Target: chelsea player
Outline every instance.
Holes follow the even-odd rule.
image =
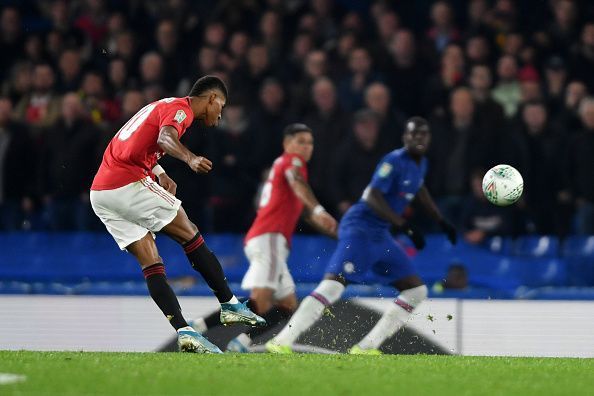
[[[266,344],[267,350],[274,353],[292,353],[291,347],[298,337],[318,320],[326,307],[338,301],[348,283],[373,284],[388,284],[394,286],[400,293],[375,326],[361,341],[348,351],[353,354],[380,354],[381,344],[404,325],[413,311],[427,296],[428,289],[417,273],[410,259],[392,237],[390,229],[395,228],[405,233],[411,240],[417,249],[421,249],[426,245],[423,235],[411,227],[402,216],[405,209],[416,196],[421,205],[440,226],[452,244],[456,243],[457,234],[455,228],[443,218],[423,183],[427,168],[427,161],[424,156],[428,148],[431,138],[428,122],[420,117],[412,117],[406,122],[403,140],[404,147],[390,152],[380,161],[370,182],[359,201],[348,210],[340,223],[338,245],[327,267],[324,279],[312,293],[304,299],[297,311],[280,333]]]

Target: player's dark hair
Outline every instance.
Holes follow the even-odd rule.
[[[427,120],[421,117],[417,116],[413,116],[406,121],[405,128],[405,132],[411,132],[418,129],[424,128],[429,129],[429,124]]]
[[[220,78],[211,75],[207,75],[200,78],[196,81],[189,92],[188,96],[199,96],[211,90],[219,90],[223,95],[225,100],[227,100],[228,94],[227,88],[224,82]]]
[[[292,123],[285,127],[283,131],[283,137],[292,136],[300,132],[308,132],[312,133],[312,129],[306,125],[302,123]]]

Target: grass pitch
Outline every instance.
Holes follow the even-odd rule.
[[[173,353],[117,353],[0,351],[0,372],[24,375],[27,379],[18,383],[0,385],[0,395],[250,395],[412,395],[588,395],[594,388],[594,359],[520,358],[504,358],[419,355],[413,356],[400,356],[298,355],[282,356],[263,354],[196,355]]]

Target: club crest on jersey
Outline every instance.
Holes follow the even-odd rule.
[[[380,177],[387,177],[391,172],[393,168],[393,167],[390,163],[384,162],[381,166],[378,173]]]
[[[293,157],[291,162],[293,166],[300,167],[303,165],[301,160],[299,158],[295,157]]]
[[[174,120],[177,121],[178,124],[181,124],[187,117],[186,113],[182,110],[178,110],[176,113],[175,117],[174,115]]]

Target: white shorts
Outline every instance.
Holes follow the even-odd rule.
[[[279,300],[295,292],[295,285],[292,277],[288,269],[287,262],[289,251],[286,239],[282,234],[276,233],[267,233],[250,239],[247,243],[244,250],[250,264],[249,268],[244,277],[241,286],[245,290],[250,290],[254,288],[268,288],[274,290],[274,299]]]
[[[153,235],[171,222],[176,216],[182,202],[167,191],[149,177],[116,189],[95,191],[91,189],[90,196],[90,202],[95,213],[101,220],[120,248],[124,250],[132,243],[141,239],[150,231]]]

